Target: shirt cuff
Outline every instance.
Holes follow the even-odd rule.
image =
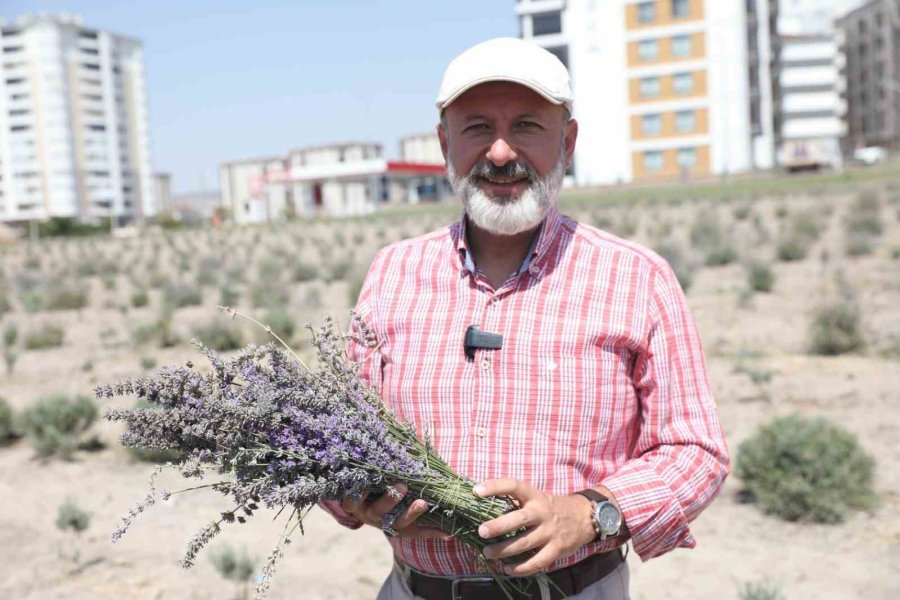
[[[318,502],[320,508],[321,508],[332,516],[337,522],[343,526],[354,530],[360,528],[363,524],[362,522],[344,511],[341,507],[339,501],[329,500]]]
[[[651,465],[639,458],[626,463],[613,475],[603,480],[602,485],[609,489],[618,504],[631,537],[634,549],[643,562],[679,547],[692,548],[696,546],[696,542],[688,527],[688,522],[681,506],[672,490]]]

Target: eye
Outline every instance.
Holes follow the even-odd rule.
[[[536,122],[527,120],[518,121],[517,125],[520,129],[524,129],[528,130],[532,129],[536,130],[542,128],[540,124]]]
[[[488,129],[488,125],[485,123],[474,123],[464,128],[463,133],[476,133],[484,131]]]

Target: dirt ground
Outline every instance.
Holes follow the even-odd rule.
[[[842,224],[854,198],[853,194],[746,200],[752,214],[738,219],[738,205],[717,206],[702,202],[563,210],[588,222],[608,219],[615,229],[630,219],[638,222],[630,237],[656,246],[662,236],[688,243],[690,226],[703,211],[718,210],[725,233],[742,256],[753,255],[770,263],[777,278],[772,293],[747,295],[744,268],[739,264],[696,268],[688,297],[702,334],[721,419],[732,454],[762,423],[793,412],[824,416],[850,430],[877,462],[875,486],[881,502],[871,513],[858,512],[840,526],[787,523],[741,501],[741,482],[732,475],[717,500],[691,525],[699,545],[644,563],[631,554],[632,599],[714,600],[739,597],[739,585],[762,580],[779,588],[786,599],[883,600],[900,598],[900,257],[900,205],[896,191],[883,190],[882,219],[885,226],[869,255],[846,256]],[[194,569],[185,572],[177,565],[189,538],[225,507],[222,497],[201,492],[176,497],[140,516],[130,532],[114,546],[108,538],[121,516],[145,495],[152,464],[136,461],[115,442],[119,429],[101,421],[94,428],[107,447],[97,452],[79,452],[73,461],[38,460],[27,439],[0,449],[0,599],[35,600],[149,599],[227,599],[237,597],[238,589],[218,576],[207,556],[201,554]],[[124,272],[116,290],[104,289],[98,277],[91,277],[91,305],[80,310],[26,313],[18,306],[5,317],[25,329],[43,321],[64,324],[67,339],[61,348],[22,352],[11,375],[0,378],[0,393],[19,411],[49,393],[90,394],[93,386],[141,374],[141,357],[152,356],[158,366],[199,358],[188,344],[166,349],[134,346],[130,332],[136,324],[150,322],[157,309],[159,292],[152,289],[149,307],[121,309],[130,288]],[[270,599],[372,599],[391,565],[390,551],[378,530],[346,531],[321,512],[313,512],[306,521],[306,535],[287,548],[269,594]],[[357,273],[381,244],[453,221],[455,211],[399,219],[326,223],[311,229],[298,224],[263,234],[264,239],[290,249],[291,241],[308,234],[342,247],[334,232],[367,234],[343,246],[352,249]],[[808,325],[814,308],[849,287],[861,307],[865,349],[835,358],[808,353]],[[774,260],[775,242],[792,215],[808,210],[820,212],[827,226],[804,260],[787,263]],[[311,286],[317,286],[321,302],[308,302],[295,312],[301,320],[317,318],[327,310],[339,317],[349,309],[351,281],[293,283],[288,306],[298,305]],[[228,528],[210,545],[242,547],[263,561],[284,525],[261,512],[247,525]],[[80,535],[59,531],[54,524],[58,507],[68,497],[92,514],[91,526]],[[114,257],[120,249],[138,263],[153,254],[150,240],[91,242],[86,251]],[[175,247],[213,255],[236,245],[208,234],[174,233]],[[217,292],[208,291],[202,305],[179,309],[173,317],[176,328],[188,331],[193,323],[216,318]],[[28,252],[16,246],[5,250],[2,258],[8,279],[21,271]],[[49,251],[47,263],[63,266],[78,246],[61,244]],[[217,233],[251,244],[255,232]],[[747,372],[769,372],[770,380],[753,384]],[[315,261],[312,243],[296,255]],[[160,263],[166,268],[166,242],[160,242]],[[175,473],[164,476],[172,489],[179,487]]]

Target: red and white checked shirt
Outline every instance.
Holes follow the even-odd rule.
[[[350,343],[350,358],[362,363],[361,371],[399,417],[414,423],[420,435],[427,431],[436,448],[454,469],[475,480],[512,477],[559,496],[601,484],[611,490],[621,507],[635,550],[643,560],[696,543],[687,525],[714,498],[729,471],[730,461],[710,390],[700,339],[683,293],[668,263],[646,248],[560,215],[554,208],[544,222],[524,267],[495,291],[481,271],[470,271],[464,221],[423,236],[393,244],[377,253],[362,289],[357,308],[380,342],[377,352]],[[477,573],[474,554],[458,541],[390,539],[396,556],[417,570],[437,574]],[[464,356],[463,336],[472,324],[504,336],[501,350],[478,350],[473,361]],[[551,566],[555,570],[625,542],[619,538],[591,544]],[[361,524],[332,504],[328,508],[344,525],[355,527]]]

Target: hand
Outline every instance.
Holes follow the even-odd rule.
[[[482,538],[494,538],[526,527],[525,532],[513,538],[487,546],[484,550],[485,556],[490,559],[508,558],[530,550],[537,552],[522,563],[504,566],[505,573],[512,576],[524,576],[544,571],[556,560],[568,556],[584,545],[594,540],[595,536],[590,515],[591,502],[581,495],[557,496],[543,492],[521,481],[510,479],[496,479],[483,482],[475,486],[475,493],[481,497],[496,496],[509,496],[518,501],[520,508],[480,525],[478,532]]]
[[[389,490],[373,501],[368,501],[365,495],[360,501],[356,502],[346,498],[341,500],[341,508],[348,514],[366,524],[382,530],[382,516],[396,506],[408,492],[408,488],[402,484],[396,484],[391,487],[394,493]],[[451,535],[439,529],[414,525],[415,520],[428,509],[427,503],[421,499],[417,499],[397,518],[392,527],[398,533],[397,537],[414,538],[427,538],[450,539]]]

